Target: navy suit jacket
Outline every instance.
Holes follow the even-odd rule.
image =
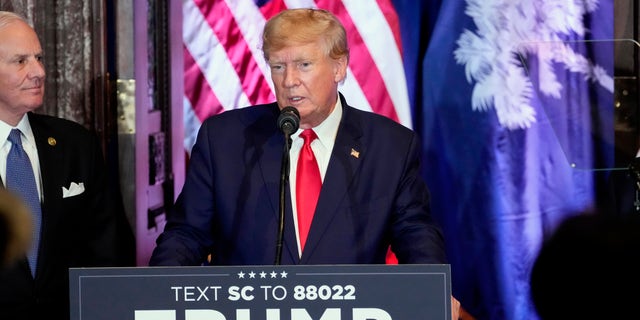
[[[429,213],[428,191],[419,171],[419,143],[415,133],[385,117],[348,106],[342,95],[343,114],[303,254],[299,259],[292,215],[289,190],[287,183],[284,243],[281,264],[369,264],[384,263],[387,250],[390,244],[401,263],[445,263],[443,236]],[[192,152],[185,184],[150,260],[150,265],[200,265],[211,253],[211,263],[221,265],[269,265],[275,262],[278,227],[280,172],[285,138],[276,125],[279,112],[277,104],[273,103],[229,111],[207,119],[203,124]]]
[[[40,166],[43,192],[42,215],[42,227],[36,277],[32,277],[26,258],[12,266],[0,269],[0,319],[69,319],[69,289],[68,267],[115,266],[121,264],[122,258],[119,254],[118,237],[122,230],[118,228],[124,220],[117,220],[124,217],[106,184],[106,172],[102,155],[96,136],[77,123],[54,117],[29,113],[29,121],[35,138]],[[83,193],[70,197],[63,197],[62,187],[68,188],[72,182],[84,184],[85,189]]]

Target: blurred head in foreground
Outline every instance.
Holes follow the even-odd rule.
[[[640,296],[637,291],[640,286],[640,216],[618,216],[609,214],[588,212],[565,220],[544,244],[533,266],[531,277],[531,292],[534,305],[541,319],[627,319],[638,311],[633,308]]]
[[[24,203],[16,196],[4,188],[0,188],[0,267],[4,268],[14,263],[24,256],[30,247],[32,235],[32,226],[31,215]]]

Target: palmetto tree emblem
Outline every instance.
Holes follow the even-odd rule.
[[[466,78],[469,83],[475,83],[471,97],[473,110],[486,111],[494,107],[500,125],[508,129],[526,129],[536,122],[536,112],[530,101],[534,93],[533,85],[521,61],[521,57],[537,59],[538,69],[537,84],[541,94],[555,98],[560,98],[562,86],[553,69],[553,64],[561,64],[569,72],[581,74],[584,80],[596,83],[613,93],[613,78],[606,70],[575,51],[566,39],[582,40],[587,32],[583,23],[583,17],[588,13],[595,11],[598,6],[598,0],[569,1],[565,0],[497,0],[493,1],[481,0],[467,0],[466,14],[472,18],[477,28],[476,32],[466,29],[459,37],[454,55],[457,63],[464,65]]]

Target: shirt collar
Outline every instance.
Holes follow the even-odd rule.
[[[35,142],[33,141],[34,137],[29,121],[27,114],[25,114],[15,128],[5,122],[0,120],[0,141],[7,141],[9,134],[11,130],[16,128],[21,131],[24,140],[26,136],[26,142],[29,144],[35,145]]]
[[[317,126],[312,128],[316,134],[320,142],[329,150],[331,150],[334,143],[337,132],[342,115],[343,111],[341,101],[342,100],[338,99],[335,106],[333,110],[329,115],[322,123]],[[296,139],[300,134],[303,130],[299,129],[292,137],[292,139]]]

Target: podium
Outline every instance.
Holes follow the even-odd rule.
[[[450,266],[445,264],[439,265],[378,265],[246,266],[156,267],[118,268],[73,268],[69,270],[71,320],[131,319],[137,320],[390,320],[451,319],[451,287]]]

